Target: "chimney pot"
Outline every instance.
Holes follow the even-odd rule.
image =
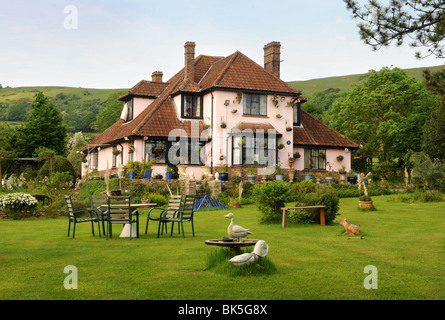
[[[274,41],[264,46],[264,68],[279,78],[280,78],[280,49],[281,45],[280,42],[278,42]]]
[[[152,82],[157,82],[162,83],[163,72],[159,71],[156,71],[152,73]]]
[[[193,42],[186,42],[184,46],[185,50],[185,74],[184,78],[187,79],[194,80],[194,69],[195,49],[195,43]]]

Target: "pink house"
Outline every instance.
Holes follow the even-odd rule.
[[[205,168],[213,173],[223,164],[227,164],[230,171],[243,171],[247,168],[259,168],[258,173],[272,174],[278,164],[283,169],[293,168],[300,172],[310,171],[314,172],[339,171],[344,167],[346,171],[350,171],[351,151],[357,148],[356,144],[301,109],[301,105],[305,100],[299,91],[280,79],[280,42],[272,42],[264,46],[264,66],[259,65],[238,51],[226,57],[200,55],[195,58],[195,42],[186,42],[184,68],[164,83],[162,71],[153,72],[151,81],[142,80],[119,98],[123,103],[123,111],[120,119],[99,136],[89,145],[88,156],[89,168],[83,168],[83,178],[91,170],[105,171],[108,167],[115,173],[119,166],[130,161],[154,160],[153,173],[165,175],[166,167],[187,164],[187,175],[192,173],[196,179],[200,179]]]

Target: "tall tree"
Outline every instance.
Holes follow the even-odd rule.
[[[105,103],[105,107],[99,111],[96,117],[96,121],[91,124],[99,133],[104,131],[118,120],[122,111],[123,105],[122,101],[118,100],[119,96],[123,94],[126,91],[111,93],[107,99]]]
[[[445,163],[445,68],[440,71],[432,74],[428,71],[424,72],[425,81],[428,89],[437,94],[439,98],[439,102],[437,107],[431,114],[430,120],[426,123],[424,132],[422,150],[432,159],[438,159],[444,163]]]
[[[362,21],[358,24],[360,36],[366,44],[371,45],[376,51],[383,46],[387,46],[394,42],[399,46],[403,44],[406,38],[411,39],[410,45],[414,47],[424,47],[429,50],[422,56],[434,55],[440,58],[444,58],[445,34],[445,2],[442,0],[390,0],[387,5],[381,5],[377,0],[369,0],[368,4],[362,7],[359,5],[358,1],[350,0],[343,0],[346,4],[348,9],[353,13],[353,17]],[[418,58],[422,57],[421,52],[415,52]]]
[[[378,72],[371,70],[366,81],[360,84],[353,84],[346,97],[335,101],[333,106],[331,126],[344,134],[349,138],[359,143],[364,143],[363,156],[367,158],[378,157],[386,162],[396,158],[402,159],[407,150],[420,151],[424,125],[436,103],[436,97],[429,92],[422,83],[413,77],[409,77],[404,71],[397,68],[384,68]]]
[[[54,150],[57,154],[62,155],[65,151],[65,140],[67,133],[66,126],[63,124],[62,117],[59,111],[54,105],[42,92],[38,92],[35,96],[32,105],[32,110],[26,123],[16,129],[16,134],[13,140],[12,146],[16,155],[23,157],[30,157],[35,156],[35,152],[38,148],[43,147]]]

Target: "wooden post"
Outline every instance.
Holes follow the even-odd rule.
[[[320,208],[319,211],[320,209],[320,223],[321,225],[325,225],[325,215],[324,208]]]
[[[287,208],[282,208],[283,213],[282,214],[282,227],[284,228],[286,227],[287,219]]]

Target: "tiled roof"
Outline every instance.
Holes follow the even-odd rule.
[[[296,95],[300,93],[300,91],[292,87],[266,70],[255,62],[240,52],[238,51],[231,55],[214,63],[208,72],[199,82],[203,90],[214,88],[224,88],[246,90],[251,90],[266,91],[278,93],[286,93]]]
[[[165,83],[158,83],[142,80],[119,99],[123,100],[131,95],[157,96],[155,100],[131,122],[125,122],[121,119],[114,124],[91,143],[97,145],[116,141],[128,136],[145,136],[166,137],[175,129],[181,129],[189,136],[201,133],[202,127],[201,121],[195,120],[179,120],[171,95],[182,91],[191,92],[201,92],[205,90],[220,89],[243,90],[252,90],[278,93],[299,96],[300,91],[290,86],[238,51],[227,57],[217,57],[201,55],[195,58],[195,70],[193,79],[184,80],[184,68]],[[301,109],[302,128],[294,128],[294,141],[295,145],[357,148],[356,144]],[[251,126],[256,125],[243,123],[241,127]],[[199,133],[191,128],[200,127]]]
[[[135,96],[144,97],[157,98],[165,89],[168,85],[168,83],[161,82],[157,82],[142,80],[127,92],[120,96],[119,99],[124,101],[131,97]]]
[[[301,108],[301,127],[294,127],[293,134],[294,144],[298,145],[307,146],[333,147],[346,148],[358,148],[358,145],[325,124],[321,121],[310,114]]]

